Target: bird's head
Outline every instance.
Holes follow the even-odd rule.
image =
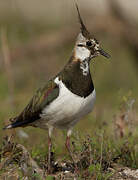
[[[81,17],[77,3],[76,6],[78,14],[79,21],[80,25],[80,29],[81,31],[78,36],[77,39],[75,46],[74,52],[75,54],[76,59],[80,59],[78,60],[82,61],[87,59],[90,60],[95,57],[101,55],[107,58],[110,58],[110,55],[102,49],[98,41],[98,40],[91,36],[91,35],[84,24]]]

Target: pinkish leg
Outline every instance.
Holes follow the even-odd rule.
[[[48,141],[48,173],[50,174],[52,172],[51,161],[51,153],[52,145],[51,136],[53,128],[54,127],[49,127]]]
[[[48,135],[48,173],[51,173],[51,152],[52,144],[51,139]]]
[[[78,172],[78,168],[74,158],[73,155],[72,150],[71,152],[70,141],[71,130],[69,130],[67,134],[66,141],[65,145],[69,153],[70,157],[72,160],[75,167],[75,172]]]

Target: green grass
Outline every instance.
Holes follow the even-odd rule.
[[[107,61],[100,56],[91,63],[91,70],[97,94],[97,100],[95,106],[94,111],[78,123],[74,130],[71,140],[73,142],[73,147],[74,153],[77,153],[79,157],[82,152],[85,156],[86,152],[90,152],[91,164],[87,164],[85,169],[83,163],[81,168],[80,179],[84,176],[87,168],[89,178],[90,177],[96,177],[100,180],[107,179],[113,174],[107,171],[107,167],[113,164],[113,163],[124,166],[137,169],[138,167],[138,147],[137,143],[138,137],[138,128],[137,113],[138,103],[136,101],[129,115],[128,122],[125,122],[123,128],[124,134],[122,138],[119,134],[121,130],[115,126],[115,116],[119,119],[122,114],[128,111],[127,103],[132,99],[137,99],[138,95],[138,89],[136,65],[134,59],[134,57],[130,49],[122,43],[121,49],[116,44],[116,52],[113,45],[107,42],[106,49],[110,49],[112,56],[111,60]],[[69,57],[72,48],[72,44],[67,44],[62,50],[56,49],[52,55],[46,51],[46,54],[40,54],[36,57],[25,55],[21,57],[18,61],[13,61],[12,65],[15,85],[14,93],[15,107],[11,106],[6,73],[3,64],[0,70],[0,137],[5,136],[7,132],[3,131],[2,128],[5,120],[19,113],[28,102],[30,98],[42,81],[46,79],[57,71],[57,67],[53,63],[57,62],[61,68],[65,64],[65,60]],[[18,133],[19,129],[16,130],[17,134],[15,141],[24,145],[28,149],[32,156],[41,167],[48,151],[47,131],[42,130],[29,127],[24,129],[23,129],[30,137],[26,139],[19,137]],[[39,26],[35,23],[33,27],[27,24],[27,28],[22,24],[18,24],[14,27],[10,24],[7,25],[8,31],[8,39],[11,45],[15,45],[19,43],[26,43],[31,35],[30,39],[33,40],[35,37],[47,32],[47,27]],[[55,129],[53,136],[53,148],[55,155],[55,159],[60,160],[68,160],[70,159],[64,145],[66,133]],[[50,67],[50,59],[53,64],[54,65]],[[51,179],[54,177],[48,176],[47,179]],[[0,172],[1,174],[4,172],[3,168]],[[52,27],[54,32],[56,27]],[[0,143],[2,147],[2,137]],[[33,176],[40,176],[36,174]],[[48,64],[48,70],[46,68]]]

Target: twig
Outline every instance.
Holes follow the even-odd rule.
[[[22,159],[21,157],[22,163],[22,168],[21,168],[24,173],[26,173],[27,176],[27,170],[25,169],[29,166],[33,168],[31,169],[35,170],[33,171],[37,173],[42,177],[40,178],[44,179],[44,172],[43,171],[31,157],[28,151],[23,145],[19,144],[18,143],[16,147],[22,150]],[[23,163],[24,161],[26,165],[24,169],[24,163]]]
[[[12,108],[14,108],[14,83],[13,75],[11,63],[10,50],[9,51],[8,41],[6,35],[6,30],[3,26],[1,29],[1,42],[3,57],[5,68],[7,76],[8,85],[9,93],[10,100]]]
[[[16,110],[15,109],[14,91],[14,81],[12,69],[11,62],[10,50],[9,49],[8,42],[6,34],[6,30],[3,26],[1,29],[0,35],[2,50],[3,57],[5,69],[7,77],[7,81],[8,85],[9,95],[10,103],[12,111]],[[8,134],[12,135],[11,134],[15,135],[15,130],[12,130],[7,133]],[[8,123],[6,119],[5,122],[6,125]]]
[[[101,135],[101,149],[100,162],[100,169],[101,171],[102,164],[103,152],[103,132]]]

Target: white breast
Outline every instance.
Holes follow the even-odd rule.
[[[49,105],[43,110],[41,117],[46,120],[46,123],[57,127],[63,129],[67,129],[75,125],[77,121],[87,114],[92,111],[94,103],[96,98],[96,94],[95,89],[88,97],[84,98],[74,94],[66,88],[62,81],[61,81],[57,78],[56,77],[55,81],[59,86],[59,96]]]

